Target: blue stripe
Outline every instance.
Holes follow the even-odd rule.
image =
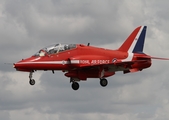
[[[135,46],[133,50],[133,53],[143,53],[144,44],[146,32],[147,26],[144,26],[144,27],[139,37]]]

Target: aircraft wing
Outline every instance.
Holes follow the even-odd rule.
[[[87,55],[89,56],[82,56],[74,57],[69,59],[70,61],[70,67],[72,70],[83,69],[90,69],[94,68],[101,69],[110,70],[115,72],[116,71],[124,71],[125,73],[129,73],[127,72],[129,71],[125,72],[125,70],[130,70],[129,72],[133,72],[140,71],[140,67],[139,69],[134,69],[132,68],[136,68],[138,67],[133,67],[133,65],[138,66],[139,66],[140,63],[144,63],[148,62],[149,57],[145,58],[144,56],[144,59],[141,55],[140,59],[135,58],[137,59],[136,60],[130,61],[122,61],[121,59],[109,60],[109,58],[105,58],[104,56],[91,56]]]
[[[91,69],[96,68],[100,70],[105,69],[105,70],[109,70],[115,73],[117,71],[123,71],[124,74],[129,73],[137,72],[142,70],[143,69],[133,68],[132,67],[133,64],[138,64],[143,63],[148,61],[146,60],[136,60],[134,61],[126,61],[124,62],[118,61],[114,63],[105,64],[101,64],[87,65],[82,65],[78,67],[77,67],[73,70],[78,69]]]
[[[140,64],[139,63],[147,62],[147,60],[135,60],[133,61],[127,61],[123,62],[119,61],[120,62],[115,62],[114,65],[119,66],[130,66],[136,63]]]
[[[123,62],[120,60],[121,61],[111,62],[113,63],[101,64],[79,64],[78,66],[76,65],[74,66],[73,64],[74,68],[76,66],[77,69],[89,68],[96,67],[105,68],[109,66],[113,66],[125,68],[133,68],[131,67],[133,64],[137,64],[147,62],[147,60],[141,60],[127,61]]]

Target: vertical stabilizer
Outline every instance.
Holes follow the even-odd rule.
[[[136,28],[125,41],[122,45],[118,50],[120,51],[132,53],[143,53],[144,44],[146,32],[147,26],[140,26]]]

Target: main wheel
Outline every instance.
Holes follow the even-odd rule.
[[[34,79],[30,79],[29,83],[31,84],[29,85],[34,85],[35,84],[35,80]]]
[[[108,82],[107,79],[100,79],[100,85],[103,87],[107,86]]]
[[[72,89],[74,90],[78,90],[79,88],[79,84],[77,82],[73,82],[72,85]]]

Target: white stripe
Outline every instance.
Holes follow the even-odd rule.
[[[62,64],[64,62],[62,61],[42,61],[40,62],[21,62],[16,64]],[[66,62],[67,64],[67,61]]]
[[[39,57],[35,59],[30,60],[32,61],[35,61],[40,59],[40,57]]]
[[[22,62],[16,64],[79,64],[79,60],[72,60],[71,63],[68,61],[46,61],[32,62]]]
[[[71,64],[79,64],[80,63],[79,60],[71,60]]]
[[[129,53],[128,51],[128,57],[127,58],[122,60],[122,62],[129,61],[131,61],[133,57],[133,53]]]

